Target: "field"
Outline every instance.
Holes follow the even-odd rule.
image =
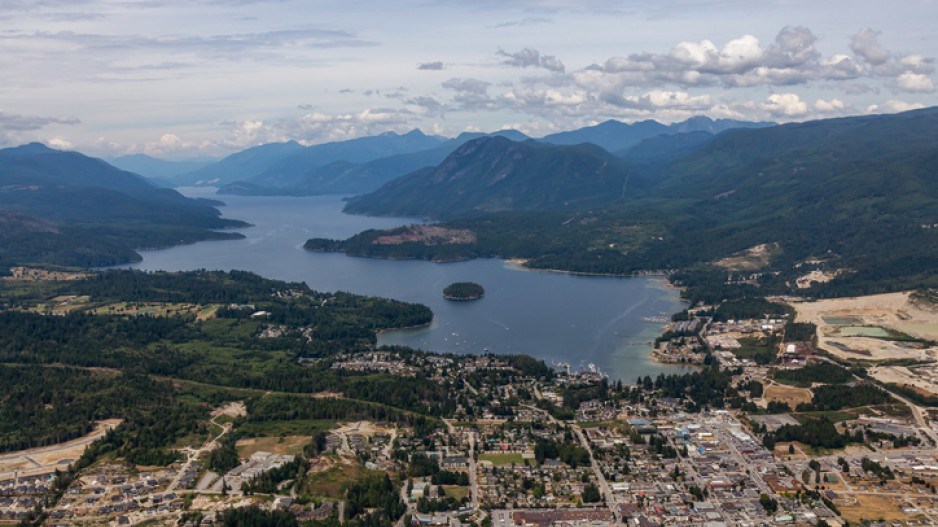
[[[894,383],[900,385],[908,385],[913,389],[926,396],[933,396],[938,395],[938,371],[932,366],[925,366],[918,368],[911,369],[901,366],[884,366],[882,367],[876,367],[869,370],[870,375],[874,378],[885,383]]]
[[[15,452],[0,454],[0,479],[6,479],[5,476],[12,476],[12,473],[17,472],[22,476],[26,475],[50,473],[57,468],[62,469],[80,457],[89,444],[102,437],[109,430],[114,428],[121,423],[121,419],[111,419],[99,421],[94,431],[87,435],[71,441],[54,445]]]
[[[477,460],[490,462],[495,466],[505,466],[513,464],[522,465],[524,461],[522,454],[516,453],[508,453],[504,454],[496,453],[480,454]]]
[[[304,492],[312,495],[339,499],[344,497],[345,490],[351,484],[366,478],[384,475],[384,471],[375,471],[369,470],[358,464],[346,465],[340,464],[323,471],[309,474],[304,485]]]
[[[236,446],[238,453],[241,458],[247,458],[259,451],[264,451],[276,454],[295,455],[299,455],[303,453],[303,447],[310,443],[310,436],[284,436],[282,437],[265,437],[242,439],[237,441]]]
[[[938,341],[938,310],[931,309],[919,302],[911,301],[909,292],[846,298],[829,299],[811,302],[796,302],[791,304],[797,311],[797,321],[815,323],[818,327],[818,346],[844,359],[866,360],[875,362],[900,359],[927,361],[938,358],[938,348],[919,342],[905,342],[911,340]]]
[[[461,500],[469,496],[470,492],[470,488],[466,486],[450,485],[443,486],[446,496],[450,496],[457,500]]]
[[[854,494],[853,496],[857,501],[857,504],[848,506],[842,505],[838,507],[843,518],[851,522],[855,522],[859,523],[863,520],[877,520],[882,519],[888,521],[903,521],[910,517],[902,511],[899,503],[895,502],[891,497],[868,494]]]
[[[812,399],[812,393],[810,389],[778,384],[772,384],[765,386],[763,397],[766,401],[779,401],[788,404],[793,410],[801,403],[810,403]]]
[[[239,433],[249,437],[264,438],[286,436],[304,436],[308,439],[319,430],[330,430],[336,426],[336,422],[332,420],[322,420],[300,419],[302,420],[282,421],[250,421],[243,424],[238,427]]]

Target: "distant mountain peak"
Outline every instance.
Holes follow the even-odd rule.
[[[32,142],[27,144],[1,150],[0,151],[10,154],[29,155],[52,153],[60,153],[62,151],[51,148],[44,144],[39,142]]]

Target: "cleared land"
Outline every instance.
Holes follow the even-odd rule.
[[[843,505],[839,507],[843,519],[853,522],[859,522],[863,520],[875,520],[882,519],[886,521],[903,521],[909,519],[909,515],[905,514],[901,509],[899,503],[890,496],[883,496],[868,494],[852,494],[851,496],[857,500],[856,505]]]
[[[8,453],[0,455],[0,479],[8,479],[13,477],[15,472],[22,476],[50,473],[57,468],[63,469],[80,457],[89,444],[104,436],[106,432],[118,426],[123,420],[117,419],[111,419],[98,422],[93,432],[82,437],[68,442],[32,449]]]
[[[793,409],[797,407],[799,403],[810,403],[812,399],[812,393],[810,389],[778,384],[773,383],[765,387],[763,397],[767,402],[772,401],[779,401],[787,404]]]
[[[478,460],[481,462],[489,462],[496,466],[506,466],[514,463],[520,465],[524,462],[522,454],[516,453],[507,453],[503,454],[499,453],[488,453],[479,455]]]
[[[872,377],[885,383],[893,383],[901,385],[907,385],[926,396],[938,395],[938,366],[934,365],[926,365],[928,366],[917,367],[911,370],[902,366],[892,366],[876,367],[869,370],[869,372]]]
[[[933,341],[938,340],[938,310],[929,309],[921,304],[910,301],[911,292],[904,292],[858,297],[829,299],[812,302],[794,302],[790,304],[797,310],[797,321],[815,323],[818,328],[819,346],[844,359],[875,361],[902,359],[925,361],[938,358],[938,348],[917,342],[905,342],[896,336],[907,335],[912,338]],[[869,336],[850,336],[864,333]]]
[[[237,441],[236,446],[238,453],[241,458],[247,458],[259,451],[264,451],[276,454],[291,455],[299,455],[303,453],[304,446],[310,443],[311,439],[309,436],[286,436],[282,437],[266,437],[242,439]]]

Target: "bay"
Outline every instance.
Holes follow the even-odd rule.
[[[378,344],[407,346],[439,352],[466,353],[525,353],[552,363],[568,363],[575,369],[588,368],[591,364],[612,378],[633,381],[636,377],[683,369],[657,363],[650,359],[652,341],[661,332],[661,318],[685,308],[676,291],[659,279],[600,277],[525,270],[500,260],[486,259],[443,264],[414,260],[379,260],[305,251],[302,246],[309,237],[345,238],[370,228],[387,228],[415,222],[411,219],[354,216],[341,213],[343,199],[333,196],[295,198],[285,197],[214,196],[212,189],[179,189],[188,196],[220,199],[227,204],[221,208],[225,217],[247,221],[254,226],[240,230],[245,239],[205,242],[159,250],[141,251],[144,260],[126,267],[148,270],[239,269],[282,280],[306,282],[311,288],[322,291],[345,291],[425,304],[434,311],[434,321],[429,327],[383,332]],[[443,299],[442,291],[450,282],[473,281],[485,287],[485,298],[471,302],[454,302]]]

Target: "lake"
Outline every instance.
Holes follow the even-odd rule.
[[[220,199],[227,204],[221,208],[225,217],[249,222],[255,226],[238,230],[247,237],[241,240],[211,241],[159,250],[141,251],[143,261],[127,267],[146,270],[239,269],[282,280],[306,282],[311,288],[322,291],[345,291],[426,304],[436,315],[430,327],[382,333],[379,344],[407,346],[440,352],[467,353],[525,353],[552,362],[566,362],[576,369],[593,364],[613,378],[631,382],[639,375],[656,375],[660,372],[681,371],[681,367],[658,364],[650,359],[651,342],[661,331],[661,319],[685,307],[675,290],[666,286],[662,279],[597,277],[524,270],[500,260],[488,259],[442,264],[413,260],[378,260],[304,251],[302,245],[310,237],[345,238],[369,228],[388,228],[415,222],[407,219],[354,216],[341,213],[343,202],[340,197],[263,197],[215,196],[212,189],[178,189],[188,196]],[[485,297],[474,302],[454,302],[443,299],[442,291],[450,282],[473,281],[485,287]]]

